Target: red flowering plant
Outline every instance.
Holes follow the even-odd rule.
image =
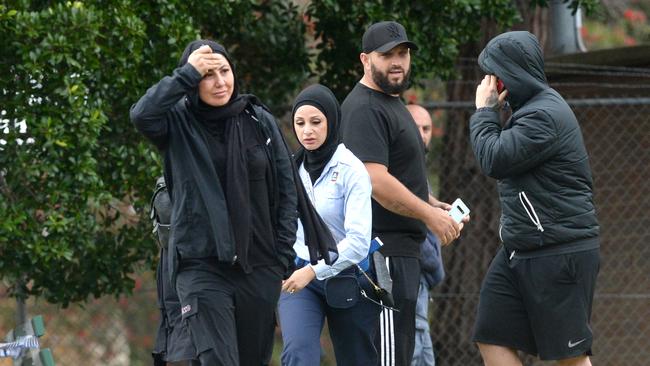
[[[621,14],[611,16],[607,18],[597,19],[586,19],[580,33],[586,46],[589,50],[597,49],[636,45],[650,42],[650,24],[647,13],[650,9],[646,9],[643,3],[639,1],[632,1],[629,8],[625,9]]]

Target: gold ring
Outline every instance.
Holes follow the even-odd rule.
[[[295,291],[295,289],[292,289],[288,292],[291,294],[293,294]]]

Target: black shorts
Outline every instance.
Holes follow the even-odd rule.
[[[473,339],[476,342],[503,346],[520,350],[533,355],[538,355],[543,360],[558,360],[585,355],[591,355],[592,335],[590,320],[595,283],[600,263],[599,249],[531,258],[519,258],[515,255],[510,261],[503,246],[493,260],[482,285]]]

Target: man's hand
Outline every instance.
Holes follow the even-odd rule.
[[[431,206],[435,207],[440,208],[447,211],[451,210],[452,206],[449,204],[445,202],[440,201],[431,195],[429,195],[429,199],[428,202]]]
[[[509,91],[505,90],[499,95],[497,93],[497,77],[493,75],[486,75],[482,81],[478,86],[476,92],[476,99],[475,97],[476,108],[489,107],[489,108],[500,109],[503,105],[505,103],[505,99]]]
[[[210,69],[213,69],[219,66],[217,55],[213,51],[208,45],[204,45],[192,52],[188,58],[187,62],[193,66],[202,76],[206,75]]]
[[[429,200],[428,202],[431,206],[439,208],[444,210],[448,212],[452,209],[451,205],[445,202],[440,201],[431,195],[429,195]],[[470,220],[470,215],[466,215],[462,220],[462,224],[467,224]],[[461,225],[461,227],[460,225],[461,231],[464,226],[465,225]]]
[[[316,276],[315,272],[311,266],[308,265],[294,272],[287,280],[283,281],[282,290],[292,294],[297,291],[301,290],[311,282]]]
[[[430,230],[440,239],[441,245],[446,246],[459,237],[464,224],[457,224],[449,215],[447,210],[436,207],[431,207],[430,214],[425,221],[425,223]]]
[[[452,207],[451,205],[445,202],[440,201],[431,195],[429,195],[429,204],[434,207],[440,208],[446,211],[451,211]],[[463,225],[464,224],[470,222],[470,216],[469,214],[465,216],[464,216],[462,220]]]

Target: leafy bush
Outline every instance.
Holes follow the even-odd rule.
[[[291,0],[190,1],[172,0],[137,2],[123,0],[68,2],[18,0],[0,5],[0,74],[0,203],[0,277],[24,295],[38,295],[63,306],[95,296],[129,293],[134,285],[130,275],[140,266],[154,262],[157,250],[152,239],[146,209],[154,180],[161,172],[158,152],[139,135],[128,120],[129,107],[152,85],[173,70],[186,43],[203,36],[222,42],[232,54],[244,92],[255,92],[280,116],[299,87],[312,76],[331,87],[341,99],[360,77],[359,55],[362,31],[372,22],[394,18],[404,24],[411,38],[422,47],[413,57],[414,80],[433,75],[450,76],[461,45],[477,40],[483,23],[494,22],[504,29],[520,18],[512,0],[427,0],[419,1],[313,0],[307,7],[308,31],[298,8]],[[532,0],[532,4],[544,4],[546,0]],[[593,5],[597,0],[581,1]]]
[[[188,4],[182,1],[133,2],[117,1],[66,2],[20,1],[10,6],[0,4],[0,36],[5,41],[1,53],[0,107],[2,111],[0,160],[0,276],[12,285],[23,284],[24,295],[42,295],[49,301],[64,304],[106,294],[117,295],[131,290],[134,282],[129,276],[137,267],[154,259],[156,252],[145,210],[155,177],[161,173],[157,152],[138,135],[128,119],[129,106],[163,76],[172,72],[185,45],[200,36],[211,37],[223,42],[231,50],[240,72],[244,90],[252,90],[271,105],[283,105],[306,75],[307,54],[302,45],[304,26],[295,6],[287,3],[244,1],[234,2],[210,1]]]

